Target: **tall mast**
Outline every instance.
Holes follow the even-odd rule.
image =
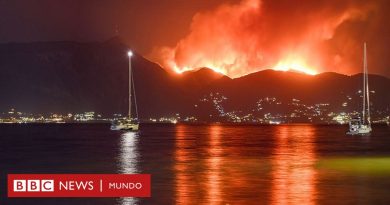
[[[367,121],[369,125],[371,124],[370,119],[370,106],[369,93],[368,76],[368,71],[367,54],[367,47],[365,42],[364,46],[364,50],[365,58],[364,62],[366,63],[364,64],[365,70],[365,80],[366,84],[365,86],[366,90],[367,106]]]
[[[362,118],[362,122],[364,125],[365,121],[366,104],[366,43],[364,43],[364,48],[363,65],[363,103]]]
[[[129,62],[129,77],[128,81],[129,85],[129,90],[128,107],[128,118],[131,119],[131,100],[132,94],[131,90],[132,84],[132,75],[131,77],[132,73],[131,62],[131,58],[133,55],[134,54],[130,51],[128,52]]]

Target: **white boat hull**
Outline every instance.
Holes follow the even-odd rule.
[[[111,125],[111,130],[123,130],[138,131],[139,129],[139,124],[135,123],[123,123],[125,124]]]
[[[348,131],[347,134],[352,135],[367,134],[371,133],[372,129],[371,126],[363,125],[359,125],[361,126],[354,127],[350,127],[349,133]]]

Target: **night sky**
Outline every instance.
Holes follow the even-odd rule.
[[[103,41],[117,35],[121,36],[125,43],[143,55],[159,63],[169,70],[180,72],[206,66],[235,78],[259,70],[271,68],[281,70],[292,69],[308,73],[312,71],[316,73],[331,71],[347,74],[362,72],[362,46],[364,41],[368,42],[369,72],[390,76],[390,60],[389,56],[390,34],[390,1],[384,0],[369,1],[363,0],[296,0],[233,0],[229,1],[217,0],[102,0],[81,1],[73,0],[0,0],[0,42],[63,41]]]
[[[149,53],[154,46],[159,46],[174,45],[177,40],[185,36],[189,29],[192,17],[195,13],[213,8],[226,1],[218,0],[114,0],[9,0],[0,0],[0,11],[1,15],[0,22],[0,42],[7,42],[57,41],[65,40],[76,41],[103,41],[113,37],[117,33],[130,45],[141,53]]]

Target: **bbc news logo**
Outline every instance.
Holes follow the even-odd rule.
[[[151,197],[151,174],[8,174],[8,197]]]
[[[13,187],[14,192],[41,192],[54,192],[54,180],[14,180]]]

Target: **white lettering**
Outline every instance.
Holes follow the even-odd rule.
[[[118,190],[123,189],[141,189],[142,187],[142,183],[109,183],[109,189],[114,189]]]
[[[60,184],[59,189],[62,190],[62,189],[67,190],[73,191],[76,190],[94,190],[93,181],[69,181],[61,182],[60,180]]]

